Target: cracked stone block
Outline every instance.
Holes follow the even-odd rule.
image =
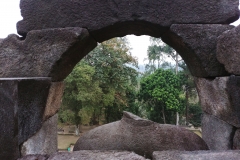
[[[231,125],[211,115],[209,115],[205,113],[202,118],[202,137],[203,139],[207,144],[210,150],[230,150],[232,149],[233,141],[233,137],[235,132],[235,128]]]
[[[93,0],[76,0],[72,1],[68,0],[53,0],[49,1],[37,0],[21,0],[20,6],[23,19],[17,25],[18,34],[25,36],[29,31],[50,28],[79,27],[88,29],[91,35],[99,42],[115,37],[120,37],[128,34],[143,35],[149,35],[155,37],[160,37],[164,31],[173,24],[229,24],[235,21],[239,18],[238,0],[227,0],[203,0],[199,1],[193,0],[181,0],[183,1],[175,0],[153,0],[149,1],[135,0],[127,1],[129,0],[103,0],[99,1]]]
[[[49,155],[57,152],[58,151],[57,144],[58,144],[57,139],[57,126],[58,118],[57,114],[56,114],[43,123],[41,129],[35,134],[26,141],[25,141],[21,147],[21,155],[24,156],[31,154],[45,154]]]
[[[217,39],[223,32],[234,28],[234,26],[217,24],[173,24],[168,32],[162,36],[162,40],[166,43],[173,47],[181,56],[187,64],[192,75],[198,77],[208,77],[225,76],[230,74],[225,70],[224,65],[220,63],[217,59],[216,53],[217,47]]]
[[[0,43],[0,77],[4,78],[13,77],[51,77],[53,81],[62,81],[72,70],[77,63],[88,53],[96,46],[95,40],[91,37],[86,29],[78,28],[60,28],[56,29],[35,30],[28,33],[24,40],[16,35],[10,35],[4,39]]]
[[[198,92],[201,105],[203,111],[220,119],[234,126],[239,128],[240,126],[240,97],[239,99],[240,91],[240,76],[230,76],[228,77],[224,77],[208,78],[210,79],[204,78],[196,78],[195,76],[195,82]]]

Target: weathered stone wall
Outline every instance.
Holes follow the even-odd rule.
[[[25,155],[31,153],[42,153],[46,154],[55,153],[57,150],[57,116],[55,115],[58,109],[61,102],[61,96],[63,92],[63,82],[51,82],[51,78],[0,78],[0,102],[1,106],[0,108],[1,118],[2,122],[0,126],[2,133],[0,137],[0,141],[2,145],[0,148],[0,159],[9,159],[9,160],[18,158],[20,154]]]

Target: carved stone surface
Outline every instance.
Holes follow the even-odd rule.
[[[185,151],[155,151],[153,154],[153,160],[239,160],[240,155],[240,151],[232,151],[228,150],[230,151],[191,151],[193,152]]]
[[[90,51],[96,46],[96,42],[90,37],[86,29],[76,28],[61,28],[57,29],[37,30],[28,33],[26,39],[22,40],[16,35],[10,35],[0,43],[0,77],[52,77],[52,81],[60,81],[64,79],[72,70],[76,63],[82,58]]]
[[[29,155],[25,156],[21,158],[17,159],[18,160],[47,160],[49,156],[47,155]]]
[[[240,77],[238,76],[231,76],[229,77],[218,77],[214,79],[196,78],[195,77],[195,81],[198,92],[201,105],[203,111],[211,115],[213,115],[217,117],[222,120],[223,120],[236,127],[240,127],[240,97],[239,99],[240,91]]]
[[[46,120],[50,117],[56,114],[59,109],[61,105],[63,92],[64,90],[64,83],[62,82],[52,82],[51,85],[48,96],[47,103],[45,109],[44,116],[43,120],[45,121]]]
[[[240,129],[237,129],[234,135],[233,142],[233,149],[240,150]]]
[[[35,135],[30,138],[25,142],[23,144],[21,147],[21,155],[23,156],[31,154],[49,154],[49,155],[57,152],[58,148],[57,147],[57,126],[58,118],[57,114],[56,114],[43,123],[42,127]]]
[[[35,134],[42,126],[43,118],[49,91],[51,83],[51,82],[50,78],[42,78],[38,79],[24,79],[19,81],[18,88],[18,118],[19,140],[19,145]]]
[[[216,57],[217,40],[218,36],[222,34],[225,31],[234,28],[234,26],[213,24],[214,25],[190,24],[175,24],[171,26],[170,31],[162,36],[162,40],[166,43],[172,46],[181,56],[184,60],[188,66],[193,76],[200,77],[208,77],[223,76],[228,75],[223,65],[219,63]]]
[[[18,138],[18,113],[17,109],[18,103],[18,90],[17,85],[18,87],[18,83],[17,81],[13,81],[3,80],[0,79],[0,129],[0,159],[3,160],[13,160],[17,159],[19,155]]]
[[[231,30],[226,32],[223,34],[218,38],[217,53],[217,57],[219,61],[223,64],[224,64],[226,70],[230,73],[236,75],[240,75],[240,54],[240,26],[237,26],[237,27]]]
[[[69,159],[84,160],[145,160],[145,158],[136,154],[132,152],[124,151],[74,151],[76,152],[69,153],[59,152],[50,156],[48,159],[49,160],[65,160]]]
[[[207,144],[210,150],[230,150],[232,149],[233,141],[233,137],[235,132],[235,128],[229,124],[221,120],[216,118],[213,116],[207,114],[203,114],[202,121],[202,137],[203,139]]]
[[[93,150],[95,151],[86,150],[84,151],[76,151],[71,153],[67,152],[58,152],[50,156],[50,157],[46,155],[30,155],[17,159],[20,160],[37,160],[35,159],[42,160],[147,160],[147,159],[132,152],[124,151],[101,151]]]
[[[118,121],[101,126],[89,131],[79,138],[74,147],[74,151],[81,150],[124,150],[133,151],[140,155],[146,155],[147,157],[151,157],[152,152],[158,150],[190,150],[188,151],[197,150],[207,150],[208,148],[204,141],[198,136],[190,131],[180,127],[172,125],[164,125],[140,118],[128,112],[124,112],[124,115],[120,122]]]
[[[227,4],[225,0],[203,0],[199,1],[193,0],[181,0],[183,1],[175,0],[153,0],[149,1],[135,0],[127,1],[129,0],[103,0],[99,1],[93,0],[76,0],[72,1],[68,0],[53,0],[49,1],[39,0],[21,0],[20,7],[23,18],[24,19],[17,24],[18,34],[25,36],[28,31],[48,28],[80,27],[87,28],[97,41],[101,42],[110,38],[132,34],[140,35],[145,34],[158,37],[162,34],[166,27],[169,27],[173,24],[228,24],[235,21],[239,18],[238,0],[227,0]]]

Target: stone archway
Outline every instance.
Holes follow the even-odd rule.
[[[203,121],[203,130],[204,138],[211,149],[233,149],[233,143],[238,144],[239,137],[234,137],[237,141],[233,142],[233,135],[239,136],[235,132],[240,126],[240,101],[238,97],[240,93],[239,85],[240,81],[239,73],[239,43],[233,42],[240,39],[236,37],[240,35],[239,27],[228,25],[239,18],[238,0],[229,0],[227,4],[225,0],[206,0],[202,1],[188,0],[161,1],[155,0],[150,2],[146,0],[106,0],[102,1],[88,0],[21,0],[20,6],[23,20],[17,23],[18,33],[24,37],[12,35],[0,41],[0,75],[1,79],[0,96],[2,120],[6,117],[10,120],[0,126],[5,130],[4,134],[0,140],[4,144],[0,151],[0,158],[12,153],[12,159],[19,157],[19,146],[28,141],[42,129],[43,123],[51,121],[58,109],[62,94],[62,81],[71,71],[77,62],[95,47],[97,43],[118,36],[123,36],[128,34],[147,35],[158,37],[178,51],[188,65],[197,85],[201,103],[204,112]],[[35,116],[31,116],[28,112],[31,109]],[[10,147],[3,147],[10,143]],[[224,137],[220,134],[224,132]],[[234,48],[233,43],[237,45]],[[29,83],[31,87],[27,87]]]

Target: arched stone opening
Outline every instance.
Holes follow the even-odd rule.
[[[196,82],[200,95],[200,99],[209,121],[220,125],[217,130],[224,125],[227,129],[225,141],[217,144],[223,145],[224,150],[233,148],[232,143],[233,135],[236,129],[240,127],[239,98],[239,82],[240,80],[238,76],[229,76],[230,74],[239,75],[238,68],[238,61],[234,60],[235,55],[232,54],[228,57],[224,57],[226,49],[224,43],[229,44],[234,37],[228,37],[233,33],[239,35],[239,29],[229,25],[228,24],[237,20],[239,16],[238,5],[238,0],[231,0],[226,4],[224,0],[200,1],[157,1],[141,1],[137,0],[131,1],[98,1],[78,0],[72,1],[60,0],[53,0],[49,2],[42,0],[22,0],[20,6],[22,11],[23,20],[18,23],[18,33],[24,37],[22,38],[12,35],[5,39],[0,41],[0,70],[0,78],[17,78],[7,82],[3,79],[1,83],[3,89],[1,94],[6,95],[10,83],[17,84],[9,90],[21,92],[11,97],[9,102],[11,115],[14,120],[9,126],[18,132],[10,135],[14,136],[11,141],[12,146],[7,154],[14,151],[14,157],[18,156],[19,149],[17,144],[19,141],[19,117],[16,113],[20,110],[16,107],[23,101],[19,95],[24,95],[25,90],[18,88],[25,82],[17,77],[44,77],[50,77],[51,80],[42,79],[34,81],[38,84],[48,81],[48,88],[56,83],[60,83],[71,71],[77,62],[96,46],[97,42],[101,42],[110,38],[132,34],[140,35],[145,34],[156,37],[162,37],[163,40],[179,52],[189,67],[192,73],[196,78]],[[47,100],[51,94],[43,99],[44,103],[37,107],[43,107],[46,112]],[[210,141],[208,145],[215,147],[217,142],[217,137],[216,140]],[[26,137],[29,138],[39,130],[39,127]],[[36,124],[37,125],[42,123],[47,119],[41,118]],[[49,117],[53,116],[57,112],[58,108],[56,107]],[[43,112],[38,112],[40,117],[43,117]],[[212,99],[216,99],[216,103],[211,103]],[[2,157],[7,156],[4,150]],[[51,95],[56,95],[57,89]],[[222,94],[216,95],[221,90]],[[1,102],[7,101],[2,98]],[[6,103],[1,103],[5,105],[1,108],[5,107]],[[32,120],[31,117],[26,121]],[[207,128],[210,124],[206,123]],[[206,89],[207,93],[202,90]],[[225,59],[229,58],[227,62]]]

